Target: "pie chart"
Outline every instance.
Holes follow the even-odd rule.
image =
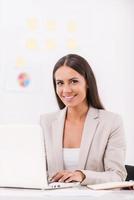
[[[18,79],[19,85],[22,87],[28,87],[30,83],[30,79],[29,75],[25,72],[23,72],[19,74]]]

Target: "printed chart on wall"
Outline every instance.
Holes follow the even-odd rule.
[[[7,92],[34,92],[42,90],[42,85],[45,84],[45,78],[47,75],[47,71],[50,71],[53,66],[53,64],[60,56],[65,54],[69,52],[79,52],[83,45],[80,38],[85,35],[83,42],[86,41],[86,33],[84,33],[85,26],[83,20],[86,21],[86,16],[79,15],[79,11],[81,8],[82,4],[78,4],[77,9],[72,2],[70,10],[65,6],[62,1],[58,1],[63,8],[61,11],[61,15],[56,15],[57,12],[54,7],[52,9],[51,2],[47,1],[23,1],[19,2],[14,0],[10,3],[8,0],[8,7],[7,4],[7,0],[2,2],[2,8],[3,12],[2,17],[2,26],[1,30],[2,40],[2,47],[3,54],[2,59],[4,76],[3,77],[3,89]],[[68,11],[67,15],[62,11],[65,7]],[[15,8],[12,6],[15,5]]]

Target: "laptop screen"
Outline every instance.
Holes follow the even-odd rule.
[[[0,187],[12,187],[33,188],[42,189],[47,185],[46,166],[45,158],[44,141],[42,130],[40,126],[38,125],[0,125]]]

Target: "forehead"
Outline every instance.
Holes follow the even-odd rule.
[[[67,66],[63,66],[59,68],[55,73],[55,77],[56,81],[58,78],[59,80],[70,79],[74,77],[80,79],[84,79],[84,77],[79,73],[75,70]]]

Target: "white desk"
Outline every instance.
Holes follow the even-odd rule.
[[[90,190],[85,187],[81,187],[79,188],[61,189],[48,191],[48,190],[43,191],[16,189],[0,189],[0,200],[69,200],[67,199],[72,200],[134,200],[134,190],[123,190],[105,191],[94,191]]]

